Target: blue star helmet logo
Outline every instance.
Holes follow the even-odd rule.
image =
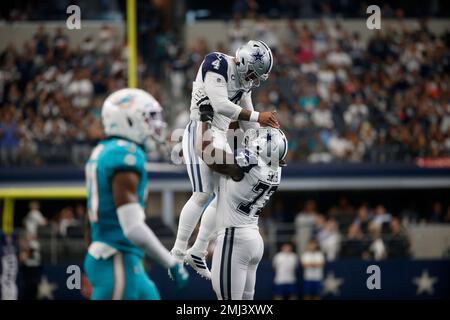
[[[254,62],[258,61],[258,60],[262,62],[263,55],[258,51],[259,52],[257,52],[251,56],[255,57],[254,58]]]

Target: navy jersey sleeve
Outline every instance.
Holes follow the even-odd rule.
[[[205,76],[208,71],[214,72],[223,76],[224,77],[226,82],[228,82],[228,63],[226,59],[222,54],[218,53],[211,53],[207,55],[206,54],[202,67],[202,78],[204,81],[205,77]]]

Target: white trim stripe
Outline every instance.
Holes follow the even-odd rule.
[[[120,253],[116,253],[113,258],[114,276],[114,286],[112,300],[123,300],[124,291],[125,287],[125,273],[123,261],[123,255]]]
[[[97,170],[97,163],[93,163],[92,166],[92,177],[93,181],[92,182],[92,195],[91,193],[92,201],[93,221],[93,222],[97,222],[98,220],[98,215],[99,195],[98,191]]]

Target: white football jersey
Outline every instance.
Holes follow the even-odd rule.
[[[282,170],[281,167],[274,168],[266,165],[260,162],[258,165],[248,166],[249,171],[245,173],[244,178],[238,182],[229,177],[224,175],[220,175],[219,186],[217,194],[217,228],[220,229],[231,227],[253,227],[258,228],[258,219],[261,212],[273,193],[276,191],[280,183]],[[245,157],[245,150],[239,150],[237,157]]]
[[[219,83],[225,80],[228,94],[228,99],[232,102],[244,108],[253,109],[251,101],[246,103],[247,99],[251,99],[251,90],[248,91],[241,87],[237,74],[236,65],[234,61],[234,57],[218,52],[213,52],[206,55],[198,71],[195,81],[193,82],[192,95],[194,98],[194,93],[198,90],[205,92],[204,85],[205,76],[208,71],[219,75],[212,81],[216,81]],[[212,123],[212,127],[224,131],[228,129],[231,119],[228,117],[219,113],[215,113]],[[191,112],[190,119],[193,120],[200,120],[198,108],[193,98],[192,97],[190,111]]]

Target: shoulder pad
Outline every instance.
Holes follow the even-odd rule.
[[[225,56],[220,53],[214,52],[205,56],[202,67],[202,79],[204,80],[205,76],[208,71],[214,72],[223,76],[224,77],[226,82],[228,82],[228,63]]]
[[[134,171],[139,171],[143,168],[145,168],[145,154],[137,144],[130,142],[122,140],[118,140],[116,144],[110,148],[106,155],[107,159],[104,159],[108,162],[108,166],[115,171],[115,170]]]

